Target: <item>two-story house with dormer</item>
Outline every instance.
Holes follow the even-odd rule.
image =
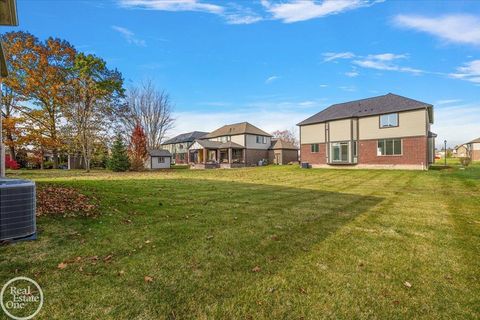
[[[356,168],[388,168],[411,169],[427,169],[434,160],[434,139],[436,135],[429,131],[434,119],[433,105],[390,93],[385,95],[343,103],[335,104],[299,123],[301,148],[300,155],[301,161],[315,167]]]

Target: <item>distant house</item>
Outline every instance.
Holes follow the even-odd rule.
[[[302,162],[307,162],[315,167],[388,168],[419,169],[426,169],[434,160],[434,140],[436,135],[429,130],[434,118],[433,105],[390,93],[385,95],[343,103],[335,104],[299,123],[301,151],[300,156]]]
[[[284,140],[272,138],[272,142],[269,151],[269,162],[275,164],[283,165],[298,161],[298,148],[291,143]]]
[[[458,145],[460,146],[456,146],[452,152],[453,156],[458,158],[467,157],[468,157],[468,150],[466,145]]]
[[[470,157],[473,161],[480,161],[480,138],[477,138],[465,144],[467,148],[468,151],[467,151]]]
[[[260,161],[268,159],[269,155],[269,148],[271,144],[271,135],[247,122],[226,125],[196,140],[189,149],[189,162],[193,168],[215,168],[220,167],[227,168],[257,165]]]
[[[170,139],[162,143],[162,147],[167,150],[172,154],[172,164],[184,164],[188,163],[188,150],[195,140],[205,136],[209,132],[194,131],[192,132],[184,133]]]
[[[145,168],[150,169],[161,169],[170,168],[172,160],[172,154],[167,150],[160,149],[156,149],[154,150],[149,150],[148,153],[147,159],[145,162]]]

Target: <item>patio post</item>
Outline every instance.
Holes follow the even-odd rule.
[[[207,150],[205,147],[203,150],[203,163],[206,164],[207,162]]]
[[[232,148],[229,148],[228,151],[228,163],[231,164],[232,162]]]

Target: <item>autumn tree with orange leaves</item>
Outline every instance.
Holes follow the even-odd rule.
[[[135,126],[131,135],[129,149],[129,154],[131,166],[131,170],[137,171],[144,169],[145,159],[146,161],[148,151],[147,150],[147,138],[143,129],[141,125],[139,123]]]
[[[31,120],[34,125],[30,127],[30,131],[38,131],[32,136],[41,136],[36,140],[43,144],[41,149],[51,149],[54,160],[54,168],[58,167],[58,155],[62,142],[60,131],[62,112],[68,105],[67,83],[74,64],[76,53],[75,48],[65,40],[50,38],[42,42],[30,33],[24,32],[10,32],[1,37],[5,47],[5,55],[8,65],[9,76],[4,81],[4,85],[13,91],[18,99],[15,107],[25,119]]]

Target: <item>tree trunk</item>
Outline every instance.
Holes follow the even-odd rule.
[[[58,154],[58,150],[56,147],[52,149],[53,161],[53,169],[58,169],[59,163]]]
[[[44,153],[43,149],[41,150],[40,169],[43,170],[44,170]]]

